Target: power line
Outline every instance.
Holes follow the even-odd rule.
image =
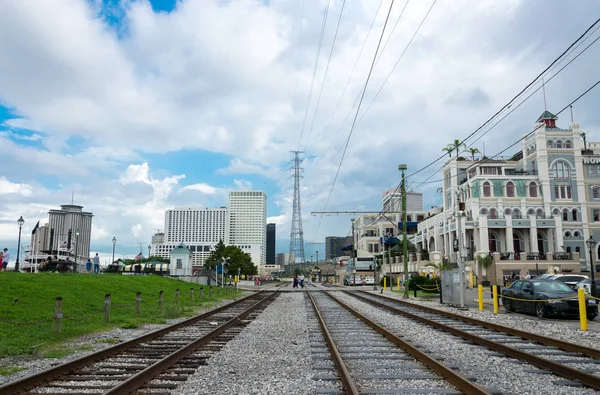
[[[524,88],[491,117],[473,132],[460,142],[460,145],[464,144],[466,140],[472,137],[482,129],[503,111],[511,106],[515,100],[519,97],[531,86],[537,81],[556,63],[569,52],[571,48],[584,38],[593,27],[600,22],[600,19],[598,19],[560,55],[545,69],[539,74]],[[420,169],[408,175],[407,177],[411,177],[430,167],[441,159],[445,158],[445,154]]]
[[[492,125],[491,125],[489,129],[479,136],[472,142],[469,145],[469,147],[479,140],[488,133],[501,122],[513,112],[517,109],[542,88],[544,86],[540,86],[532,92],[525,98],[519,103],[515,106],[511,108],[511,110]],[[568,62],[547,80],[546,84],[556,77],[562,71],[576,60],[581,55],[585,52],[600,39],[600,36],[599,36],[594,40],[582,50],[572,59]],[[431,183],[440,182],[444,180],[434,181],[427,181],[432,177],[438,172],[434,172],[427,178],[422,182],[417,185],[421,185],[427,183]],[[461,153],[467,152],[468,148],[465,148]],[[596,30],[600,29],[599,25]],[[446,165],[444,164],[442,168]]]
[[[390,71],[385,79],[383,83],[373,98],[358,122],[359,125],[364,118],[383,89],[389,79],[401,60],[404,56],[407,51],[426,20],[437,2],[437,0],[434,0],[431,6],[422,20],[415,31],[413,35],[405,47],[403,51]]]
[[[526,134],[504,149],[499,152],[493,156],[479,160],[477,163],[470,166],[464,169],[466,171],[474,167],[479,166],[482,164],[488,163],[501,155],[518,144],[522,141],[530,136],[534,133],[539,129],[545,125],[541,124]],[[564,107],[554,115],[558,116],[583,97],[593,89],[600,84],[600,80],[596,82]],[[442,180],[438,180],[430,183],[444,181]]]
[[[314,83],[318,66],[323,39],[330,4],[330,0],[327,1],[323,18],[320,35],[317,50],[313,71],[307,104],[299,141],[299,147],[301,147],[302,139],[308,116]]]
[[[381,0],[378,8],[374,15],[373,19],[358,55],[355,61],[351,72],[346,82],[341,94],[329,120],[323,132],[324,135],[328,130],[335,116],[351,80],[369,37],[376,20],[377,16],[382,5],[384,0]],[[324,157],[328,151],[342,129],[342,127],[340,128],[321,157]],[[342,123],[343,126],[350,113],[350,111]],[[352,107],[353,109],[358,100],[358,96],[356,100]]]
[[[344,151],[337,170],[323,211],[325,211],[329,202],[341,168],[345,155],[348,146],[355,127],[356,122],[364,97],[372,72],[377,56],[389,19],[394,2],[394,0],[392,0],[385,21],[373,58],[369,72],[366,79],[360,100],[358,106],[346,143]],[[317,233],[320,226],[321,220],[320,220],[315,233]]]
[[[331,60],[334,50],[338,34],[339,29],[341,22],[346,2],[346,0],[343,0],[341,8],[339,17],[337,23],[335,32],[331,48],[327,62],[326,67],[321,86],[315,109],[309,130],[309,132],[305,146],[305,152],[310,140],[310,139],[319,107],[323,91],[327,77],[330,64]]]

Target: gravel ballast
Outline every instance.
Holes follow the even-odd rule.
[[[575,326],[579,320],[573,320],[567,323],[553,322],[553,319],[541,319],[523,314],[511,313],[494,314],[489,305],[485,307],[488,310],[480,311],[476,308],[471,307],[467,310],[460,310],[440,303],[411,298],[409,302],[441,310],[492,323],[506,326],[528,332],[552,338],[570,342],[596,349],[600,349],[600,331],[588,330],[590,331],[581,331]],[[396,293],[386,293],[385,296],[401,299],[403,295]],[[499,308],[503,310],[504,308],[500,302]],[[590,322],[589,326],[598,325]]]
[[[307,327],[307,316],[302,292],[282,293],[273,303],[272,303],[234,339],[226,344],[221,351],[210,358],[207,365],[203,365],[184,383],[173,394],[177,395],[206,394],[238,394],[242,395],[259,394],[315,394],[315,388]]]
[[[495,352],[479,346],[468,343],[457,337],[417,323],[407,318],[376,308],[349,295],[337,292],[333,295],[362,314],[378,323],[392,332],[403,336],[404,340],[409,341],[413,344],[422,344],[435,358],[441,358],[458,367],[463,374],[477,378],[477,383],[489,390],[498,390],[505,394],[534,394],[538,395],[575,394],[598,394],[594,390],[582,387],[570,387],[553,384],[553,381],[566,381],[561,377],[550,374],[534,374],[527,371],[532,370],[540,371],[535,366],[518,362],[513,359],[501,357]]]

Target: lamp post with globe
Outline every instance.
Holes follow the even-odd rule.
[[[596,242],[593,237],[594,236],[590,236],[586,243],[588,247],[589,253],[590,264],[591,276],[591,295],[596,298],[596,289],[595,276],[594,271],[595,273],[593,254],[593,248],[596,244]]]
[[[15,272],[19,272],[19,264],[20,250],[21,236],[22,228],[25,222],[22,216],[20,216],[20,217],[17,221],[19,228],[18,243],[16,260],[15,265]]]
[[[116,237],[113,237],[112,241],[113,247],[112,256],[112,260],[111,264],[115,262],[115,249],[116,241],[117,241]]]

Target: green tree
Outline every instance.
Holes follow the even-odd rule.
[[[466,147],[467,146],[458,139],[456,139],[452,142],[454,143],[449,144],[446,148],[450,148],[452,150],[456,150],[456,157],[458,157],[460,149],[464,147]]]
[[[584,150],[587,151],[587,132],[581,132],[580,135],[583,139],[584,145]]]
[[[472,155],[472,159],[474,162],[475,158],[475,154],[480,154],[481,152],[476,148],[468,148],[467,151]]]
[[[445,147],[441,150],[448,153],[448,154],[450,158],[453,150],[454,150],[454,146],[453,145],[449,145]]]
[[[239,267],[241,274],[248,275],[254,275],[258,274],[258,270],[257,266],[253,264],[252,260],[249,254],[243,252],[239,247],[230,245],[231,246],[226,246],[221,240],[215,247],[207,259],[205,260],[204,267],[214,271],[218,264],[222,264],[225,258],[229,258],[229,264],[227,268],[226,274],[237,275]]]

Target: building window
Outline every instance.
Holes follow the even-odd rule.
[[[572,144],[570,140],[566,140],[565,143],[565,148],[572,148]]]
[[[593,222],[600,222],[600,209],[594,209],[593,211],[592,209],[592,214]]]
[[[492,208],[491,210],[490,208],[489,214],[489,218],[493,219],[497,219],[498,218],[498,214],[496,209]]]
[[[564,233],[564,237],[569,238],[571,237],[571,232],[569,231],[565,231]]]
[[[480,211],[480,214],[483,215],[487,216],[488,212],[486,208],[482,208]]]
[[[573,234],[574,237],[579,238],[580,236],[580,232],[578,231],[574,231]]]
[[[568,210],[564,210],[563,213],[563,221],[568,221]]]
[[[484,182],[483,187],[483,196],[486,197],[491,197],[491,186],[489,182]]]
[[[547,143],[547,148],[553,148],[553,142],[552,140],[548,140]]]
[[[578,220],[578,211],[577,209],[573,209],[572,212],[572,221],[577,222]]]
[[[557,140],[556,143],[556,148],[560,148],[558,149],[562,148],[562,142],[561,140]]]
[[[538,209],[536,212],[537,219],[538,218],[544,218],[544,210],[542,209]]]
[[[182,259],[178,258],[180,259],[176,259],[176,269],[182,269]]]
[[[515,195],[515,187],[514,183],[510,182],[509,181],[506,185],[506,196],[509,197],[514,197]]]
[[[553,178],[570,178],[570,167],[563,161],[558,161],[552,166],[550,176]]]
[[[555,198],[558,199],[571,199],[572,197],[571,185],[555,185]]]
[[[521,214],[520,210],[515,208],[516,209],[513,209],[512,213],[512,217],[516,219],[520,219],[521,218]]]
[[[593,198],[596,199],[600,199],[600,186],[594,186],[592,192]]]
[[[535,182],[530,182],[529,187],[529,193],[530,197],[536,197],[538,196],[537,185]]]
[[[511,210],[512,209],[509,208],[505,209],[504,214],[506,216],[510,216],[511,214]]]

